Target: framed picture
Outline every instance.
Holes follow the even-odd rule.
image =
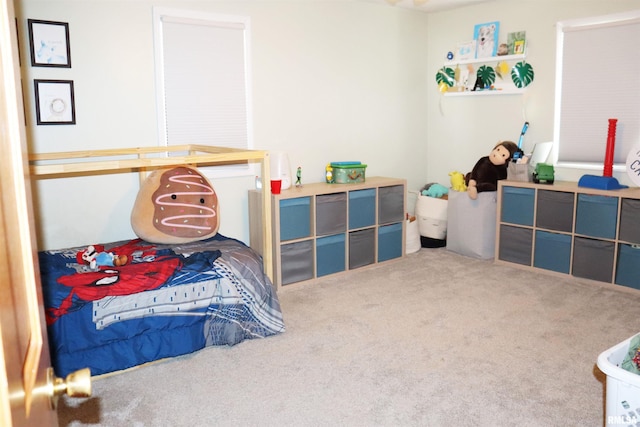
[[[71,68],[71,63],[69,37],[69,23],[38,20],[29,19],[28,21],[31,61],[31,66]]]
[[[74,88],[73,81],[69,80],[34,80],[36,111],[37,125],[53,125],[76,124],[74,97]]]
[[[491,22],[487,23],[474,25],[474,39],[476,42],[476,58],[483,58],[496,56],[498,47],[499,22]]]
[[[472,40],[470,41],[458,43],[456,55],[456,59],[462,61],[471,59],[475,58],[476,50],[476,40]]]

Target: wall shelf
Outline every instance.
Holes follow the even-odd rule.
[[[473,91],[468,90],[464,91],[448,91],[443,93],[444,96],[449,97],[472,96],[489,96],[512,95],[520,95],[524,93],[526,89],[516,87],[511,80],[510,69],[499,84],[500,89]],[[466,65],[471,65],[475,64],[482,65],[487,65],[489,64],[493,66],[499,63],[504,62],[510,63],[511,68],[515,63],[526,60],[526,54],[518,54],[514,55],[507,55],[484,58],[477,58],[462,60],[458,60],[448,61],[443,64],[443,67],[454,68]]]
[[[512,89],[508,88],[510,89],[492,90],[469,91],[459,92],[445,92],[444,96],[450,97],[473,96],[490,96],[513,95],[521,95],[526,91],[523,89]]]
[[[526,54],[519,54],[515,55],[507,55],[497,56],[485,58],[476,58],[456,61],[456,60],[444,62],[444,66],[449,67],[455,67],[456,65],[479,64],[485,64],[489,63],[506,61],[507,62],[512,62],[521,61],[526,59]]]

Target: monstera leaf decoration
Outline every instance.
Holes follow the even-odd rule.
[[[527,86],[534,81],[534,72],[533,67],[529,64],[525,62],[520,62],[515,64],[511,71],[511,76],[514,83],[518,88],[523,88]]]
[[[436,80],[439,86],[442,86],[442,84],[446,84],[449,88],[450,87],[454,86],[455,82],[455,72],[452,68],[446,67],[442,67],[444,68],[439,69],[436,75]]]
[[[484,87],[487,88],[491,86],[495,82],[496,74],[494,68],[489,66],[483,65],[478,68],[477,75],[482,81],[484,83]]]

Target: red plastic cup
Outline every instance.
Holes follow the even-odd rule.
[[[280,180],[271,180],[271,190],[272,194],[279,194],[281,193],[281,189],[282,181]]]

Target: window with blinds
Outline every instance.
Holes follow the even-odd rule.
[[[557,69],[554,141],[557,145],[558,163],[568,166],[572,164],[579,166],[604,164],[609,118],[617,118],[614,164],[623,165],[632,147],[640,142],[640,79],[638,73],[640,66],[640,50],[637,45],[640,38],[640,11],[624,13],[593,18],[560,22],[557,27]]]
[[[251,133],[249,57],[250,22],[248,17],[217,15],[163,8],[154,8],[154,36],[157,90],[157,103],[160,144],[169,145],[199,144],[238,148],[253,148]],[[208,169],[207,176],[231,176],[252,174],[248,165],[233,165]]]

